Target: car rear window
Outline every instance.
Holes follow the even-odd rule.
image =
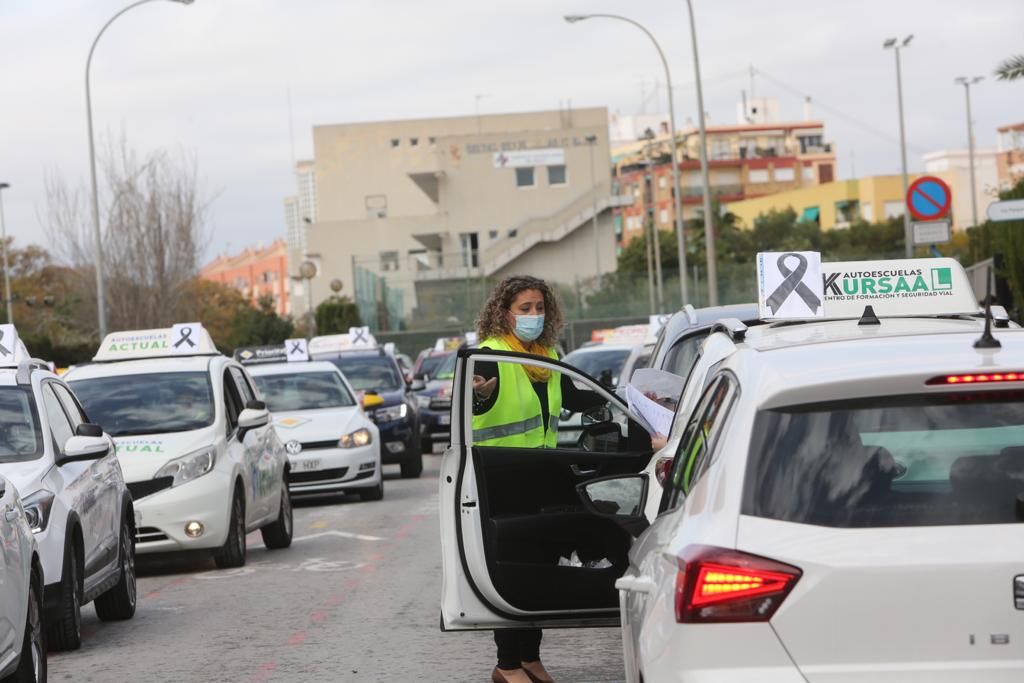
[[[755,419],[744,488],[743,514],[800,523],[847,528],[1021,523],[1024,506],[1024,391],[994,392],[968,392],[849,401],[761,411]]]

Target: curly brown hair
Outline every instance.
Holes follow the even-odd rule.
[[[542,293],[544,301],[544,330],[535,343],[548,347],[554,347],[559,339],[563,324],[562,313],[553,291],[544,280],[527,275],[516,275],[506,278],[498,283],[485,304],[476,322],[476,328],[480,342],[490,338],[503,336],[512,332],[508,326],[506,316],[516,296],[525,290],[534,289]]]

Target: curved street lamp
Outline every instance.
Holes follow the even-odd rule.
[[[671,151],[675,220],[677,236],[682,304],[688,303],[686,247],[681,201],[681,188],[676,150],[676,138],[673,89],[669,65],[658,42],[647,28],[638,22],[625,16],[610,14],[574,14],[564,16],[565,22],[574,23],[592,18],[603,18],[624,21],[641,30],[653,43],[664,67],[668,94],[670,135],[672,139]],[[691,0],[687,0],[693,46],[694,66],[696,75],[701,167],[703,192],[704,228],[708,267],[708,281],[709,305],[717,305],[717,273],[716,252],[706,147],[705,121],[695,27]]]
[[[88,54],[85,71],[85,83],[91,182],[92,213],[94,237],[99,336],[102,340],[107,331],[103,269],[102,240],[99,215],[92,110],[91,101],[90,70],[93,54],[100,39],[111,24],[119,17],[135,7],[158,0],[139,0],[122,9],[104,24],[94,40]],[[192,4],[194,0],[167,0],[186,5]]]

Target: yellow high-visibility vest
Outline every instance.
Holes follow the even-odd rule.
[[[547,384],[549,417],[548,424],[544,424],[539,397],[522,365],[506,361],[498,361],[498,396],[493,406],[487,412],[472,417],[473,437],[474,445],[519,448],[557,447],[558,416],[561,410],[561,374],[553,370]],[[503,351],[512,351],[506,342],[496,338],[489,338],[482,343],[480,347]],[[547,355],[557,360],[557,353],[552,348]]]

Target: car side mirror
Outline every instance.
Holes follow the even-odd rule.
[[[601,371],[598,379],[602,386],[609,389],[614,389],[618,380],[613,374],[612,370],[607,368]]]
[[[587,512],[596,516],[610,519],[635,537],[644,531],[649,525],[644,512],[649,484],[647,474],[619,475],[594,479],[577,485],[577,492]]]
[[[103,437],[103,430],[100,425],[89,423],[80,423],[76,428],[75,434],[78,436],[93,437]]]
[[[584,426],[611,422],[613,418],[610,408],[606,405],[601,405],[588,408],[581,413],[581,424]]]
[[[107,455],[110,451],[110,442],[105,436],[81,436],[77,435],[69,438],[64,445],[63,451],[58,460],[58,466],[71,462],[97,460]]]
[[[242,410],[238,417],[238,427],[243,430],[248,430],[264,426],[269,423],[270,414],[265,406],[261,408],[247,407]],[[250,401],[249,405],[263,402]]]
[[[426,384],[424,380],[416,378],[408,385],[410,391],[417,392],[424,390],[426,388]]]

